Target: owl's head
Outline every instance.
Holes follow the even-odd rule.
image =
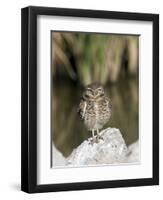
[[[104,90],[103,86],[99,83],[93,83],[91,84],[87,86],[86,86],[83,96],[85,99],[93,100],[97,99],[95,100],[102,98],[104,95]]]

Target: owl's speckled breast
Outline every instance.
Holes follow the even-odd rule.
[[[111,114],[111,111],[108,105],[108,103],[106,99],[104,99],[104,100],[96,102],[97,101],[91,101],[87,102],[87,108],[85,113],[84,122],[87,127],[89,130],[96,129],[100,129],[107,123],[110,118]]]
[[[105,93],[104,89],[102,85],[98,83],[92,83],[86,87],[79,104],[78,112],[80,117],[83,121],[87,128],[92,131],[93,138],[94,136],[94,131],[95,129],[98,135],[99,129],[100,129],[109,121],[111,114],[111,105],[110,101],[105,94]]]

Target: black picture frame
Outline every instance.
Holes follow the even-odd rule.
[[[31,6],[22,9],[21,14],[21,78],[22,76],[21,85],[21,190],[29,193],[63,191],[72,190],[95,189],[105,188],[126,187],[136,186],[159,185],[159,14],[132,13],[94,10],[70,9],[61,8],[39,7]],[[37,185],[37,120],[37,15],[46,15],[65,16],[90,18],[115,19],[146,21],[151,21],[153,24],[153,178],[145,178],[125,180],[102,181],[90,182],[71,183],[57,184]]]

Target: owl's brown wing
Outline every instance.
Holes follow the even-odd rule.
[[[105,97],[105,100],[107,104],[109,109],[111,110],[112,109],[112,105],[111,100],[107,97]]]
[[[85,114],[87,105],[87,102],[85,100],[81,99],[78,109],[78,111],[76,112],[78,112],[81,119],[84,119]]]

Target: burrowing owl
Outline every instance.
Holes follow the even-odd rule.
[[[99,134],[99,129],[103,129],[101,128],[109,121],[111,114],[111,105],[110,101],[106,96],[104,90],[104,89],[101,84],[97,83],[94,83],[87,86],[82,96],[79,106],[78,112],[81,118],[88,129],[92,131],[92,134],[93,142],[98,141],[100,137]],[[95,130],[97,133],[96,137],[95,135]]]

